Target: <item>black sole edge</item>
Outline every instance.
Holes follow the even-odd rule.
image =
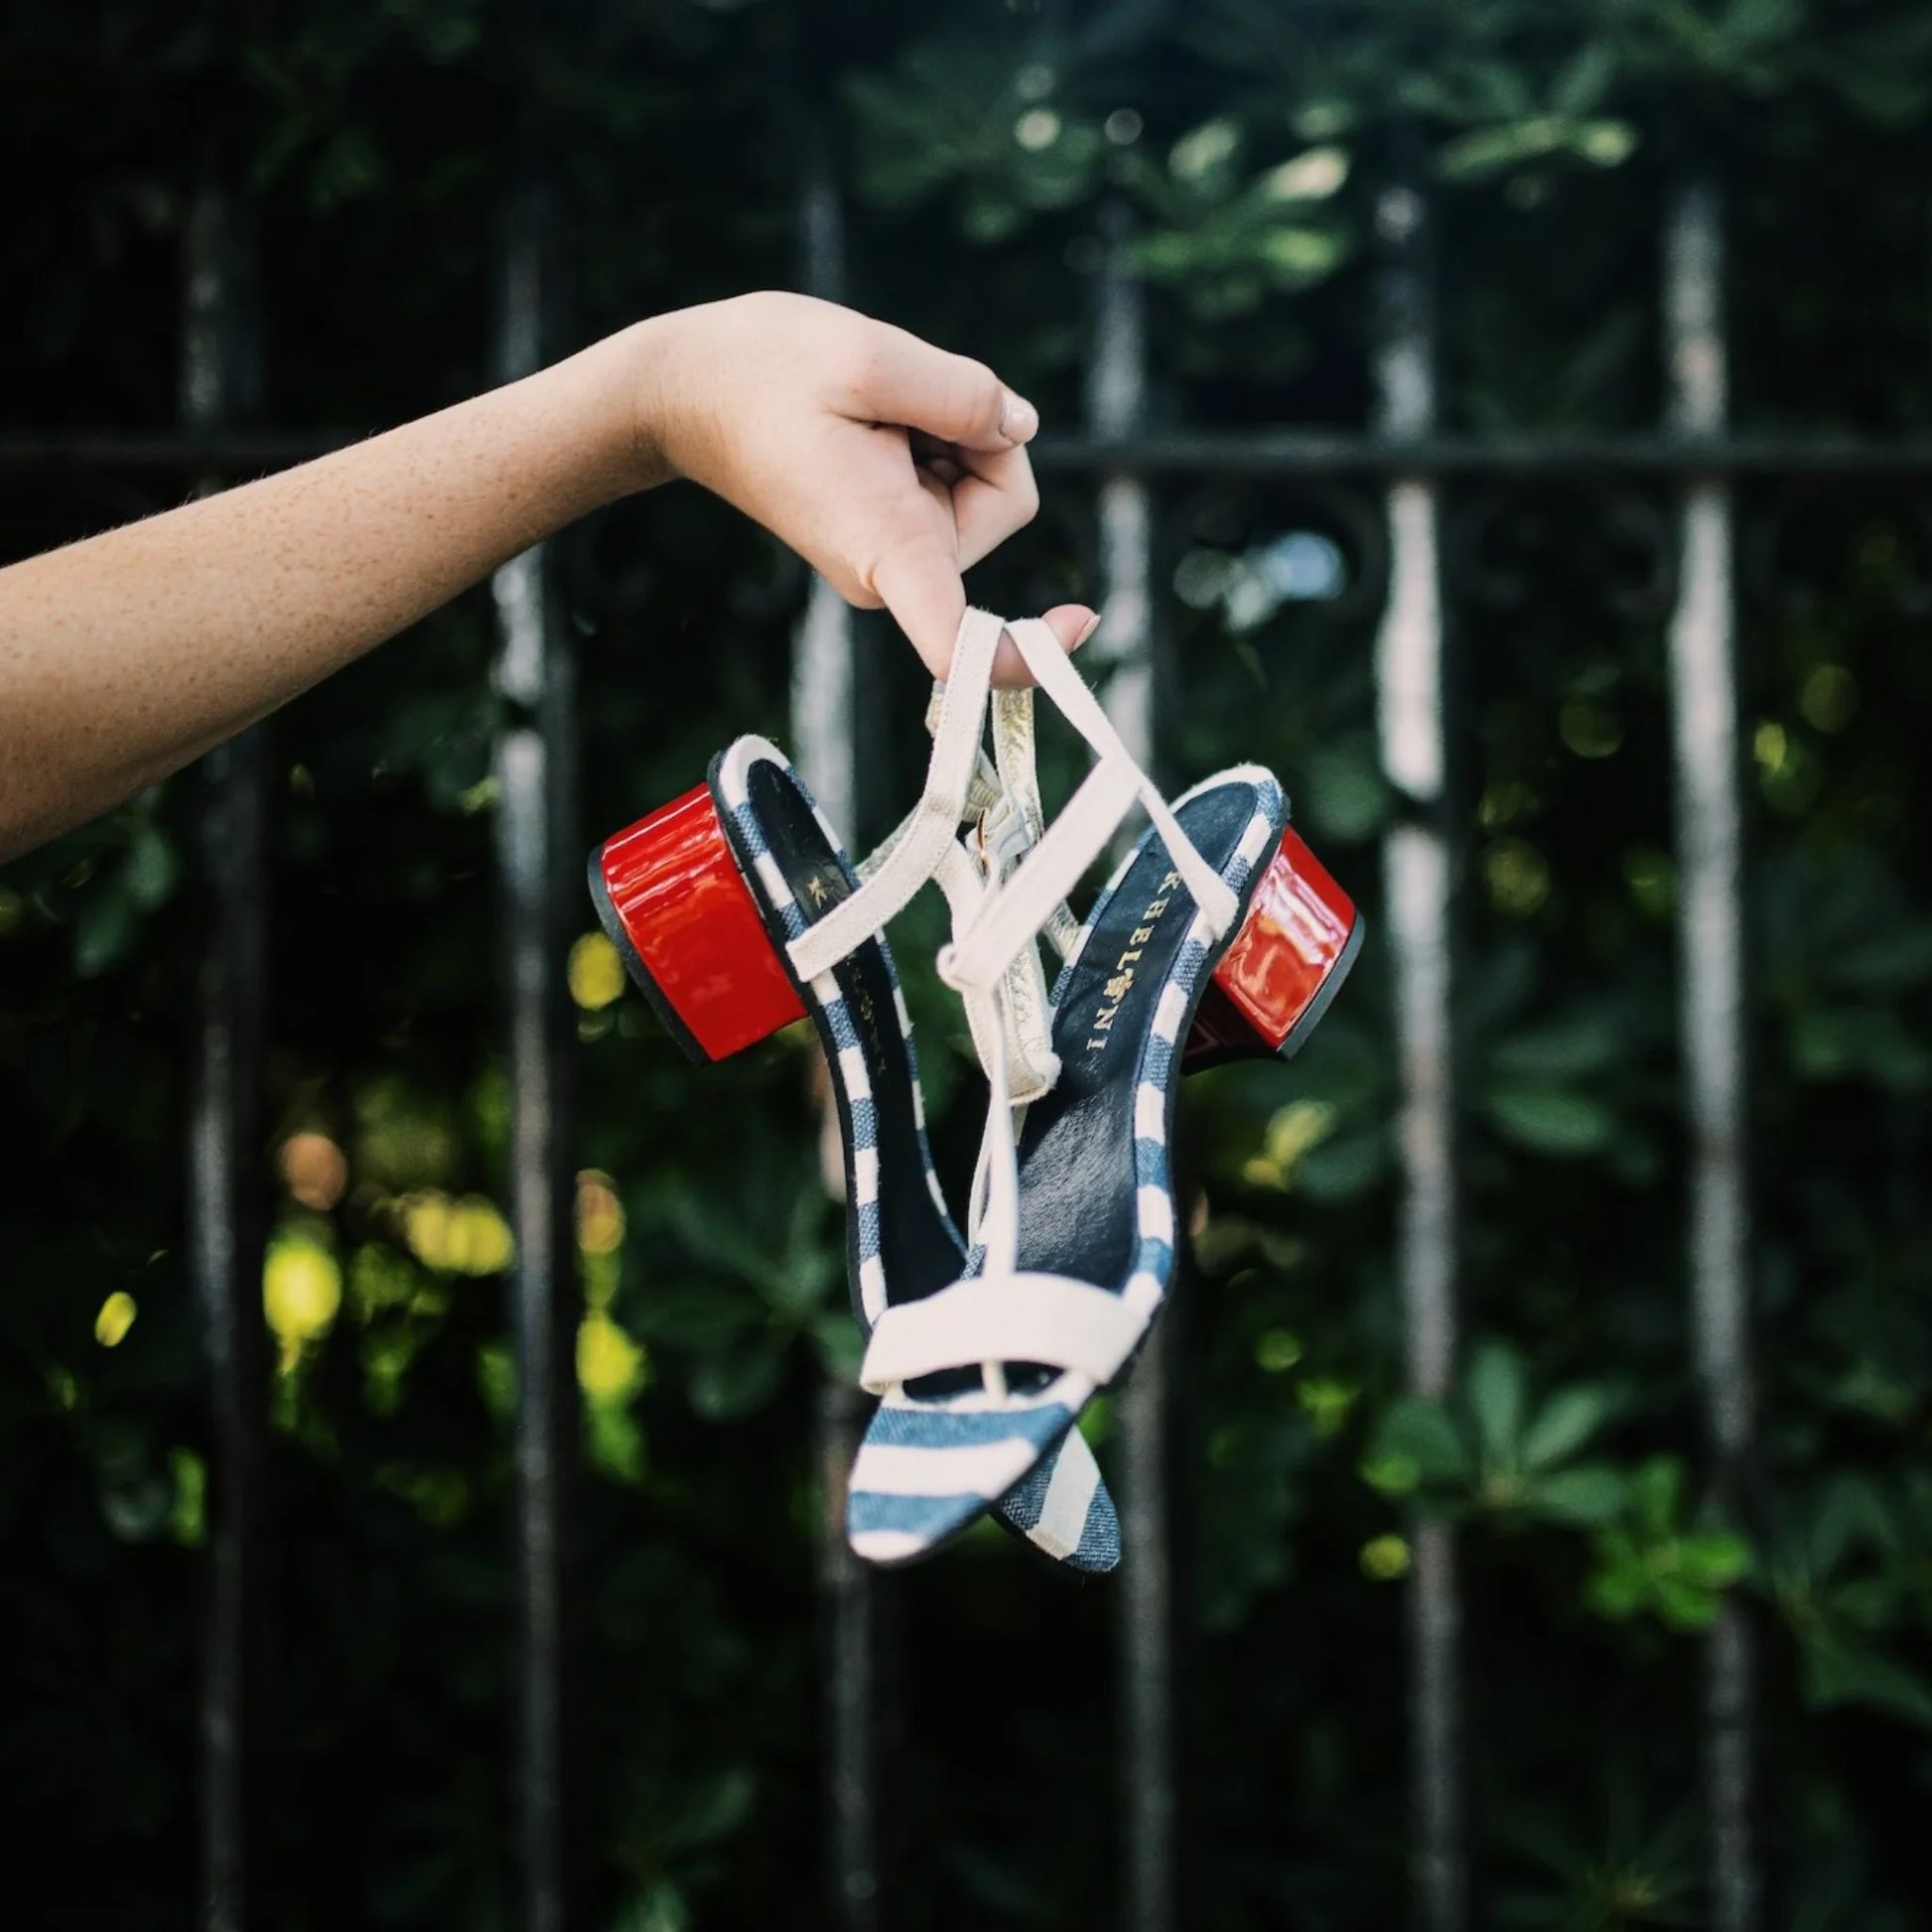
[[[1307,1010],[1273,1056],[1284,1061],[1292,1059],[1306,1043],[1327,1011],[1335,995],[1352,970],[1363,945],[1365,922],[1358,912],[1340,956],[1323,981]]]
[[[606,845],[601,844],[591,853],[587,866],[589,890],[604,930],[621,957],[633,984],[643,994],[662,1025],[689,1060],[698,1065],[716,1064],[684,1025],[667,996],[642,962],[613,903],[603,875],[602,860]]]

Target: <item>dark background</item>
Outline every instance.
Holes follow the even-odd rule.
[[[1697,1638],[1727,1591],[1761,1605],[1764,1740],[1779,1875],[1775,1923],[1906,1928],[1928,1922],[1921,1821],[1932,1784],[1928,798],[1932,529],[1916,484],[1760,481],[1739,491],[1765,1507],[1750,1524],[1698,1504],[1690,1388],[1664,623],[1670,607],[1671,485],[1587,474],[1565,484],[1450,484],[1444,503],[1465,767],[1465,1386],[1446,1412],[1402,1402],[1386,959],[1372,942],[1318,1038],[1292,1070],[1233,1070],[1193,1093],[1183,1115],[1203,1230],[1185,1318],[1188,1927],[1388,1927],[1406,1908],[1405,1525],[1418,1502],[1465,1522],[1478,1814],[1491,1923],[1541,1927],[1699,1923]],[[1733,408],[1742,429],[1910,436],[1932,398],[1932,16],[1907,0],[1203,0],[1202,5],[581,0],[513,13],[475,0],[14,0],[0,29],[0,433],[169,429],[177,417],[182,217],[200,170],[244,183],[260,238],[262,421],[324,431],[380,426],[488,380],[498,214],[519,171],[547,177],[567,287],[558,343],[749,287],[796,284],[798,186],[816,156],[847,198],[851,301],[989,361],[1040,406],[1049,433],[1077,430],[1104,208],[1133,212],[1128,261],[1149,285],[1153,414],[1160,426],[1362,425],[1376,187],[1406,169],[1437,208],[1445,427],[1501,432],[1647,431],[1665,407],[1656,316],[1661,214],[1674,183],[1720,184],[1730,233]],[[269,1132],[275,1744],[264,1924],[505,1924],[512,1895],[505,1093],[489,784],[492,620],[486,596],[460,601],[274,724]],[[850,1361],[840,1229],[817,1179],[806,1046],[788,1037],[700,1076],[624,993],[600,941],[572,953],[579,1038],[587,1476],[581,1516],[595,1921],[627,1932],[810,1921],[823,1858],[812,1414],[827,1363]],[[207,1418],[181,1258],[191,974],[203,929],[185,885],[192,778],[0,871],[0,1804],[15,1844],[5,1893],[32,1924],[173,1928],[190,1922]],[[901,1736],[890,1782],[910,1926],[1111,1922],[1118,1861],[1112,1583],[1083,1588],[989,1530],[888,1589]],[[1300,822],[1374,921],[1389,814],[1376,758],[1370,647],[1381,597],[1372,487],[1173,481],[1158,489],[1166,752],[1186,780],[1241,758],[1281,770]],[[795,562],[730,512],[674,486],[577,533],[559,567],[582,649],[584,845],[686,787],[741,731],[784,736]],[[13,555],[161,506],[182,492],[151,474],[0,474],[0,543]],[[1091,484],[1049,479],[1044,511],[973,586],[1013,612],[1094,592]],[[918,969],[933,922],[909,920],[905,961],[941,1146],[955,1183],[970,1164],[977,1108],[958,1019]],[[920,681],[877,624],[861,629],[878,818],[913,794]],[[1284,534],[1315,537],[1333,594],[1257,603],[1241,587]]]

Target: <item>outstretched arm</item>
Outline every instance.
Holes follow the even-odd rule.
[[[1037,500],[1025,449],[1037,417],[987,369],[890,327],[808,298],[764,293],[654,318],[527,378],[317,461],[0,571],[0,859],[92,816],[178,767],[448,600],[512,555],[601,504],[683,474],[714,489],[797,550],[856,605],[890,608],[935,674],[943,673],[965,598],[959,574],[1033,517]],[[1051,617],[1069,647],[1091,620],[1084,609],[1065,606]]]

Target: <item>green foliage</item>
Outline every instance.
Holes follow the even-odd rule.
[[[1441,1403],[1406,1398],[1393,1157],[1401,1127],[1376,843],[1403,809],[1379,771],[1372,667],[1374,496],[1243,479],[1173,479],[1155,489],[1165,752],[1177,777],[1256,757],[1289,781],[1299,822],[1364,905],[1369,937],[1355,980],[1290,1068],[1234,1067],[1194,1085],[1183,1109],[1193,1273],[1176,1309],[1189,1467],[1177,1582],[1200,1629],[1182,1720],[1199,1889],[1187,1922],[1212,1932],[1273,1923],[1338,1929],[1398,1923],[1407,1870],[1401,1587],[1420,1519],[1459,1525],[1496,1924],[1584,1927],[1704,1923],[1695,1810],[1697,1636],[1728,1602],[1758,1614],[1772,1787],[1795,1926],[1902,1929],[1922,1919],[1916,1794],[1932,1776],[1932,1221],[1923,1107],[1932,1077],[1924,718],[1932,711],[1917,512],[1854,480],[1808,498],[1767,536],[1756,484],[1741,493],[1763,1509],[1707,1507],[1696,1469],[1673,920],[1679,906],[1659,590],[1645,532],[1669,534],[1669,493],[1553,482],[1443,498],[1447,587],[1466,646],[1458,684],[1466,945],[1457,963],[1466,1318],[1484,1335]],[[548,170],[572,308],[564,338],[793,273],[801,177],[827,158],[847,189],[852,300],[984,358],[1075,425],[1086,372],[1091,277],[1110,251],[1147,284],[1153,420],[1358,424],[1378,191],[1396,173],[1426,185],[1437,215],[1446,426],[1596,433],[1654,426],[1657,209],[1670,180],[1691,171],[1726,185],[1735,408],[1747,429],[1902,430],[1932,414],[1922,340],[1930,16],[1901,0],[952,0],[881,11],[830,0],[644,0],[503,11],[476,0],[17,9],[0,32],[0,149],[24,190],[1,236],[14,428],[143,428],[177,411],[175,242],[205,134],[260,209],[268,418],[297,426],[379,423],[488,380],[491,238],[514,152]],[[462,602],[274,723],[270,1063],[259,1172],[270,1193],[276,1717],[284,1782],[265,1922],[484,1927],[506,1922],[514,1394],[505,1312],[506,1071],[501,1047],[486,597]],[[633,1932],[808,1917],[823,1816],[816,1583],[826,1369],[850,1372],[837,1210],[822,1197],[809,1054],[794,1038],[700,1073],[636,1000],[584,978],[576,1079],[587,1464],[580,1528],[596,1922]],[[199,812],[191,775],[0,872],[0,1792],[31,1849],[9,1896],[57,1895],[78,1922],[158,1928],[193,1891],[195,1672],[209,1512],[220,1507],[183,1253],[189,1017],[207,948],[192,890]],[[902,1662],[888,1791],[920,1894],[908,1923],[1097,1923],[1112,1908],[1116,1589],[1072,1590],[993,1532],[880,1593]],[[583,844],[689,786],[719,743],[750,729],[785,736],[787,633],[803,578],[741,521],[681,490],[600,519],[556,547],[572,633],[582,641]],[[956,1192],[973,1155],[975,1097],[956,1014],[931,982],[933,915],[915,910],[901,950],[937,1146]],[[1047,476],[1041,522],[975,577],[994,608],[1030,609],[1094,590],[1089,484]],[[173,483],[120,476],[0,483],[9,555],[171,500]],[[919,678],[883,635],[865,636],[866,706],[886,722],[862,761],[875,834],[910,795]],[[1341,560],[1332,601],[1293,593],[1282,541],[1318,532]],[[1117,1408],[1088,1419],[1115,1467]]]
[[[1421,1504],[1451,1514],[1473,1516],[1506,1528],[1537,1521],[1575,1527],[1606,1524],[1624,1508],[1631,1488],[1626,1473],[1616,1464],[1584,1454],[1623,1405],[1622,1392],[1607,1383],[1576,1384],[1557,1390],[1541,1403],[1533,1403],[1521,1352],[1506,1342],[1492,1341],[1475,1348],[1456,1398],[1448,1404],[1407,1397],[1389,1405],[1378,1425],[1363,1471],[1372,1486],[1391,1496],[1414,1495]]]
[[[1780,1511],[1766,1562],[1768,1594],[1797,1641],[1804,1694],[1814,1709],[1859,1704],[1919,1726],[1932,1725],[1932,1680],[1905,1647],[1932,1627],[1932,1573],[1924,1559],[1926,1532],[1932,1525],[1932,1476],[1918,1468],[1893,1481],[1845,1472],[1794,1495]]]
[[[1687,1529],[1683,1520],[1684,1471],[1676,1458],[1661,1456],[1648,1459],[1629,1479],[1622,1521],[1604,1529],[1596,1538],[1596,1568],[1587,1587],[1587,1601],[1600,1614],[1618,1620],[1649,1613],[1674,1630],[1706,1629],[1716,1619],[1725,1591],[1744,1577],[1750,1558],[1749,1544],[1732,1532]]]
[[[767,1403],[783,1379],[793,1341],[807,1339],[826,1371],[848,1378],[855,1374],[862,1349],[856,1323],[846,1306],[844,1246],[826,1237],[827,1205],[807,1188],[780,1199],[787,1219],[768,1239],[737,1217],[702,1214],[687,1194],[640,1201],[634,1217],[646,1239],[669,1237],[695,1271],[688,1283],[657,1274],[635,1298],[640,1330],[647,1339],[689,1353],[688,1387],[693,1410],[708,1422],[729,1423]]]
[[[1659,1819],[1634,1783],[1613,1779],[1599,1801],[1592,1831],[1554,1815],[1543,1805],[1514,1806],[1503,1824],[1502,1839],[1524,1867],[1524,1877],[1497,1900],[1496,1919],[1502,1925],[1567,1932],[1611,1932],[1637,1926],[1693,1926],[1702,1922],[1695,1820],[1687,1809]]]

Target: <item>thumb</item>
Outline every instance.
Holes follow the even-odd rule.
[[[854,400],[864,418],[909,427],[968,450],[998,453],[1027,443],[1039,427],[1035,407],[1006,387],[987,365],[936,347],[903,331],[879,324],[867,369],[867,378]]]

